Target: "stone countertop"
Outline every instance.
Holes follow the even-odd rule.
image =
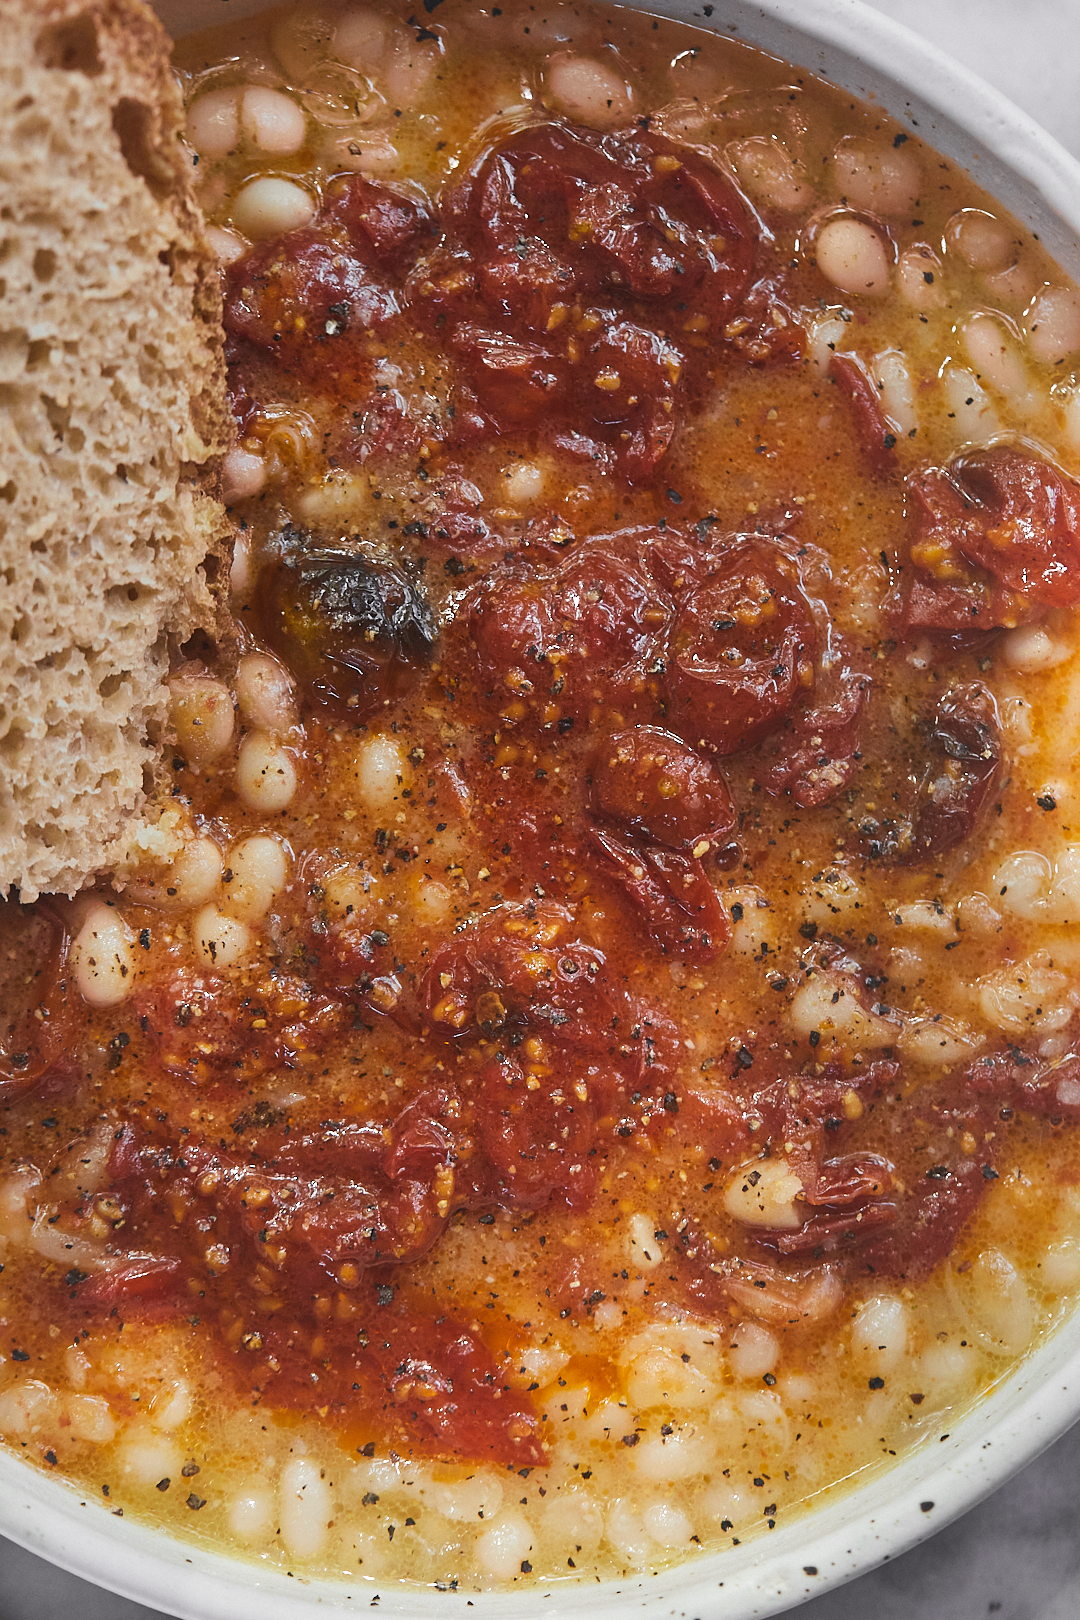
[[[1080,1620],[1080,1426],[990,1498],[920,1547],[837,1591],[813,1600],[796,1612],[804,1620],[948,1620]],[[1011,97],[1080,157],[1080,0],[869,0],[870,4],[940,46]],[[0,1620],[52,1620],[74,1614],[81,1620],[155,1620],[150,1609],[97,1590],[0,1539]]]

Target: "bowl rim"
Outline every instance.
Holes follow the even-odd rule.
[[[114,1512],[0,1450],[0,1533],[28,1550],[101,1587],[184,1620],[300,1620],[316,1607],[341,1613],[369,1608],[407,1620],[452,1614],[455,1620],[532,1620],[555,1613],[559,1620],[592,1620],[598,1601],[618,1601],[621,1612],[674,1620],[744,1620],[776,1614],[892,1559],[976,1504],[1060,1436],[1080,1417],[1080,1344],[1073,1350],[1061,1325],[1049,1339],[938,1436],[921,1439],[902,1459],[858,1483],[839,1486],[783,1524],[736,1547],[642,1577],[590,1587],[558,1583],[519,1593],[443,1593],[365,1581],[354,1586],[303,1579],[222,1555],[117,1516]],[[707,6],[692,0],[647,0],[635,9],[679,19],[754,44],[884,106],[892,115],[909,121],[923,139],[963,165],[975,181],[1027,223],[1037,223],[1044,244],[1073,276],[1080,278],[1080,165],[1036,121],[940,49],[859,0],[730,0]],[[156,0],[164,20],[191,22],[201,0]],[[229,15],[260,9],[265,0],[242,0]],[[214,13],[222,0],[202,0],[203,13]]]

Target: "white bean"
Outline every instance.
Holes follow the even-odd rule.
[[[338,23],[334,37],[334,53],[342,62],[362,72],[369,78],[376,76],[384,66],[393,44],[393,29],[389,19],[378,12],[364,8],[351,10],[345,13]]]
[[[120,1472],[127,1482],[146,1487],[155,1486],[164,1478],[180,1483],[183,1454],[173,1442],[144,1430],[129,1430],[121,1442],[117,1457]]]
[[[897,278],[900,294],[911,307],[921,312],[943,307],[947,301],[940,262],[929,246],[918,244],[900,254],[897,265]]]
[[[268,734],[256,729],[246,737],[240,747],[236,769],[236,786],[240,796],[250,808],[267,813],[281,812],[290,805],[297,789],[297,771],[291,754]]]
[[[126,1000],[133,986],[134,965],[131,946],[132,934],[119,910],[95,900],[89,907],[71,948],[70,963],[76,986],[83,999],[91,1006],[104,1008],[116,1006]]]
[[[244,133],[265,153],[282,156],[295,154],[303,144],[306,132],[306,122],[303,110],[288,96],[279,91],[263,86],[251,86],[244,91],[241,103],[241,122]]]
[[[1080,845],[1065,846],[1058,856],[1055,862],[1053,883],[1048,894],[1044,913],[1048,921],[1058,924],[1075,924],[1080,921]]]
[[[107,1401],[103,1398],[69,1392],[64,1399],[64,1409],[70,1425],[69,1431],[75,1439],[94,1444],[108,1444],[115,1438],[116,1424]]]
[[[225,915],[214,904],[208,904],[197,911],[192,921],[192,937],[195,948],[210,967],[222,968],[231,966],[242,960],[252,947],[252,935],[246,925]]]
[[[1004,271],[1016,258],[1016,245],[1010,229],[994,216],[980,209],[964,209],[953,215],[947,224],[945,233],[948,243],[973,270],[987,272]]]
[[[149,1415],[156,1429],[170,1431],[181,1426],[190,1416],[192,1408],[192,1395],[190,1387],[184,1379],[177,1379],[167,1383],[154,1396],[149,1407]]]
[[[741,1380],[757,1380],[773,1370],[780,1356],[780,1345],[775,1335],[767,1328],[756,1322],[742,1322],[734,1329],[728,1351],[728,1359],[735,1376]]]
[[[977,313],[962,325],[961,334],[968,357],[980,381],[996,389],[1020,408],[1032,408],[1036,402],[1023,360],[1003,323],[989,313]]]
[[[848,215],[829,219],[818,232],[814,245],[815,262],[823,275],[842,291],[852,296],[881,297],[889,291],[890,256],[883,238],[865,221]]]
[[[279,1486],[279,1525],[283,1542],[288,1552],[298,1558],[314,1558],[321,1552],[326,1542],[328,1522],[332,1516],[332,1501],[329,1489],[316,1463],[306,1458],[292,1458],[283,1468]]]
[[[237,233],[219,226],[208,226],[205,232],[207,243],[221,264],[227,266],[237,261],[245,253],[248,244]]]
[[[726,150],[745,191],[757,202],[784,212],[793,212],[807,206],[811,193],[808,183],[799,173],[788,151],[774,137],[754,136],[730,144]]]
[[[1049,1289],[1055,1292],[1072,1292],[1080,1282],[1080,1242],[1075,1238],[1067,1238],[1048,1247],[1039,1264],[1042,1280]]]
[[[669,1434],[655,1433],[644,1436],[631,1454],[634,1468],[640,1477],[652,1483],[672,1483],[691,1478],[706,1471],[715,1460],[716,1448],[714,1439],[691,1426],[676,1428]],[[709,1417],[711,1423],[724,1414],[720,1411]],[[614,1431],[617,1437],[626,1430]]]
[[[646,1271],[654,1269],[663,1259],[663,1245],[654,1235],[656,1222],[643,1213],[635,1213],[627,1222],[627,1233],[630,1256],[639,1269]]]
[[[996,1353],[1010,1356],[1021,1355],[1028,1347],[1035,1329],[1035,1311],[1026,1285],[1016,1269],[1001,1251],[991,1248],[979,1255],[971,1270],[973,1313],[977,1330],[984,1347]]]
[[[978,981],[979,1004],[986,1020],[1006,1033],[1019,1034],[1034,1030],[1044,1034],[1064,1027],[1072,1020],[1073,1008],[1068,998],[1069,982],[1067,975],[1052,969],[1048,952],[1037,950],[1026,959],[989,974]]]
[[[452,1521],[492,1521],[502,1505],[504,1493],[501,1483],[496,1479],[480,1474],[453,1483],[436,1481],[429,1486],[424,1499],[438,1512]]]
[[[221,477],[222,483],[221,492],[222,500],[228,505],[257,496],[265,486],[267,475],[267,465],[263,455],[234,446],[223,459]]]
[[[856,1312],[851,1331],[851,1347],[853,1356],[864,1366],[876,1374],[887,1374],[899,1367],[907,1355],[908,1337],[908,1312],[903,1300],[894,1295],[881,1294],[873,1296],[862,1304]]]
[[[991,890],[1001,908],[1010,914],[1030,920],[1044,911],[1053,875],[1051,863],[1041,852],[1021,850],[1009,856],[998,866],[991,880]]]
[[[665,1501],[656,1501],[645,1508],[642,1517],[643,1527],[654,1542],[663,1547],[679,1547],[688,1545],[694,1532],[693,1522],[680,1509]]]
[[[230,1530],[239,1540],[252,1544],[262,1542],[273,1530],[273,1500],[269,1490],[255,1485],[231,1500],[227,1512],[227,1519]]]
[[[475,1549],[478,1562],[486,1574],[496,1579],[508,1581],[520,1573],[522,1561],[526,1559],[533,1546],[533,1534],[528,1521],[519,1513],[509,1512],[497,1519],[477,1538]]]
[[[169,911],[188,910],[208,902],[216,894],[222,874],[222,859],[220,849],[213,839],[201,835],[185,845],[172,863],[158,876],[130,885],[130,893],[137,901]]]
[[[886,414],[905,436],[909,436],[918,428],[918,418],[915,405],[915,390],[910,370],[904,356],[898,351],[892,350],[879,355],[873,362],[873,371],[879,386],[882,406]]]
[[[582,1490],[573,1490],[549,1498],[544,1510],[544,1529],[557,1543],[577,1548],[587,1557],[595,1551],[603,1535],[603,1516],[595,1500]]]
[[[897,1033],[895,1026],[875,1014],[866,1012],[860,1004],[855,983],[838,974],[822,971],[813,975],[794,995],[789,1010],[792,1027],[798,1037],[805,1039],[816,1032],[822,1043],[860,1049],[873,1049],[891,1044]]]
[[[691,1364],[683,1363],[680,1357],[667,1349],[658,1347],[646,1351],[631,1362],[627,1372],[627,1393],[632,1405],[643,1410],[659,1406],[672,1409],[687,1409],[709,1404],[716,1396],[716,1386]]]
[[[856,136],[845,136],[837,145],[832,158],[833,178],[844,201],[853,207],[883,214],[907,213],[917,200],[921,182],[920,169],[915,156],[904,147],[876,146]]]
[[[51,1428],[57,1421],[59,1414],[59,1401],[54,1391],[43,1380],[27,1379],[0,1391],[0,1433],[9,1436],[32,1435]]]
[[[623,76],[612,67],[596,58],[565,53],[551,57],[547,66],[546,78],[548,91],[557,108],[566,115],[597,129],[616,128],[631,115],[634,103],[633,91]]]
[[[803,1183],[783,1160],[757,1160],[748,1162],[732,1179],[723,1197],[723,1206],[727,1213],[744,1225],[794,1231],[804,1225],[805,1204],[796,1205],[796,1201],[803,1192]]]
[[[506,497],[510,502],[516,505],[528,504],[537,500],[543,493],[545,483],[544,472],[534,463],[523,460],[504,472],[504,486]]]
[[[247,183],[235,198],[232,211],[233,222],[240,231],[254,240],[264,239],[297,229],[309,223],[316,211],[316,201],[310,192],[293,181],[273,176],[260,176]]]
[[[1029,625],[1019,627],[1007,633],[1002,641],[1002,652],[1006,663],[1011,667],[1025,673],[1036,673],[1054,667],[1068,659],[1072,654],[1072,649],[1067,643],[1055,640],[1043,626]]]
[[[237,702],[241,713],[250,724],[272,735],[283,735],[297,723],[297,711],[293,681],[287,670],[276,658],[264,653],[250,653],[240,659],[235,683]]]
[[[280,840],[268,835],[254,835],[232,846],[228,852],[223,909],[231,917],[242,923],[253,925],[261,922],[286,883],[288,874],[288,862],[286,852]]]
[[[1038,294],[1029,311],[1025,323],[1030,351],[1036,360],[1054,365],[1080,350],[1080,295],[1071,288],[1047,286]]]
[[[354,756],[352,770],[358,798],[367,809],[374,813],[386,810],[398,799],[408,768],[406,753],[398,741],[391,736],[376,734],[359,745]]]
[[[434,74],[440,58],[438,46],[417,43],[409,36],[400,40],[394,49],[385,72],[384,86],[387,98],[396,110],[412,110],[427,88]]]
[[[606,1539],[619,1558],[632,1567],[641,1567],[651,1555],[654,1544],[644,1527],[640,1516],[626,1499],[616,1498],[609,1508],[606,1525]]]
[[[218,759],[230,746],[234,725],[233,700],[227,688],[220,682],[210,677],[196,676],[177,676],[169,684],[169,715],[176,734],[178,747],[192,767],[201,767]]]
[[[212,89],[194,99],[188,111],[186,128],[187,138],[202,158],[212,160],[224,158],[234,150],[239,143],[238,94],[237,86],[226,88]]]
[[[1000,420],[987,392],[971,371],[950,361],[943,369],[942,378],[949,412],[953,420],[958,441],[972,441],[991,438],[1000,431]]]
[[[930,1067],[949,1067],[969,1059],[981,1044],[979,1038],[971,1028],[941,1015],[934,1017],[905,1019],[897,1045],[907,1060]]]
[[[244,597],[250,588],[252,581],[251,558],[251,548],[247,535],[239,534],[234,538],[233,553],[229,584],[231,594],[235,597]]]

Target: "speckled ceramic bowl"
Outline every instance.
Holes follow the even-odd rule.
[[[185,1620],[300,1620],[316,1611],[367,1612],[409,1620],[592,1620],[598,1610],[658,1620],[743,1620],[777,1613],[892,1558],[973,1505],[1055,1440],[1080,1416],[1080,1342],[1062,1330],[962,1419],[932,1435],[895,1466],[746,1545],[652,1576],[598,1588],[565,1586],[501,1595],[474,1595],[309,1582],[208,1553],[121,1519],[5,1455],[0,1456],[0,1532],[79,1576]],[[871,97],[951,158],[1040,236],[1049,250],[1074,277],[1080,278],[1080,166],[1031,120],[965,70],[911,34],[855,0],[722,0],[703,9],[692,0],[653,0],[643,8],[728,33],[815,72],[862,97]],[[262,9],[260,0],[158,0],[157,9],[169,27],[178,33]]]

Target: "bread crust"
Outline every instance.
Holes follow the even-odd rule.
[[[0,521],[0,891],[75,893],[103,863],[105,850],[143,800],[165,724],[169,654],[200,627],[213,629],[231,543],[215,480],[232,431],[225,390],[219,280],[191,191],[191,158],[182,141],[183,105],[169,64],[170,38],[140,0],[0,0]]]

